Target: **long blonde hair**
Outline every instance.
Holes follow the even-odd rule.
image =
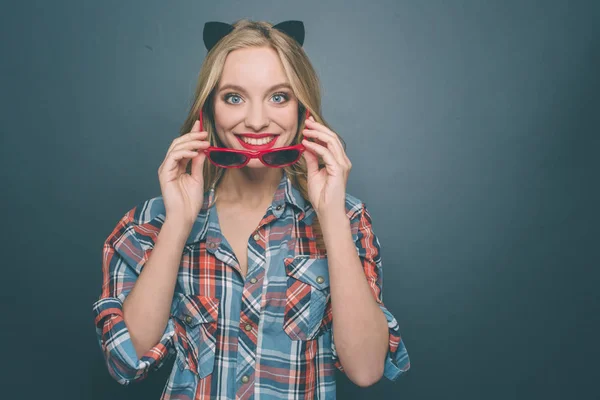
[[[316,72],[302,47],[292,38],[276,29],[272,29],[272,24],[262,21],[253,21],[243,18],[233,24],[234,30],[218,42],[208,53],[200,71],[193,101],[187,117],[180,130],[180,135],[188,134],[199,115],[200,107],[203,108],[204,123],[202,129],[208,132],[208,142],[214,146],[222,146],[214,129],[213,97],[221,76],[227,55],[236,49],[267,46],[273,48],[278,54],[293,91],[299,102],[298,123],[299,129],[290,145],[301,143],[306,108],[316,121],[328,127],[321,113],[321,96],[320,83]],[[302,157],[297,163],[284,168],[293,185],[298,189],[304,199],[309,203],[305,161]],[[226,169],[215,166],[206,159],[203,171],[205,188],[216,188]],[[315,218],[313,229],[317,239],[317,244],[320,249],[325,249],[319,223]],[[324,167],[324,163],[319,156],[319,167]],[[346,145],[340,136],[344,149]],[[188,172],[192,164],[188,163]]]

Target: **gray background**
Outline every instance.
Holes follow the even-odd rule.
[[[275,22],[300,18],[306,25],[305,49],[323,81],[325,117],[348,143],[347,152],[354,165],[347,191],[366,202],[382,244],[385,276],[384,301],[397,317],[413,368],[395,383],[384,380],[369,389],[359,389],[339,373],[339,399],[590,399],[599,397],[596,336],[598,329],[598,190],[600,31],[598,1],[392,1],[364,2],[335,0],[291,2],[271,1],[62,1],[17,1],[4,4],[0,20],[2,221],[2,393],[21,393],[19,398],[104,399],[158,399],[171,365],[139,385],[123,388],[109,377],[95,337],[91,306],[100,293],[102,244],[121,216],[137,203],[161,193],[156,172],[189,107],[197,75],[206,53],[202,40],[203,23],[210,20],[232,22],[243,16]]]

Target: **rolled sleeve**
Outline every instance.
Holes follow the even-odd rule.
[[[160,341],[139,359],[124,320],[122,308],[124,300],[133,287],[143,264],[147,260],[149,251],[136,236],[135,226],[130,219],[130,212],[121,219],[104,244],[103,263],[103,287],[101,296],[93,305],[93,309],[96,333],[98,342],[102,350],[109,374],[120,384],[126,385],[131,382],[144,379],[151,370],[156,370],[162,366],[170,354],[172,348],[175,331],[173,321],[169,319]]]
[[[408,354],[400,333],[399,324],[391,312],[384,306],[382,293],[383,283],[383,271],[380,250],[380,243],[372,228],[372,220],[364,202],[361,208],[351,219],[351,228],[357,251],[361,261],[365,275],[375,299],[387,319],[389,336],[388,350],[384,367],[384,376],[390,380],[394,381],[402,374],[410,369],[410,362]],[[344,371],[336,351],[334,341],[332,339],[332,353],[334,364],[340,371]]]
[[[410,366],[410,362],[407,351],[399,331],[399,326],[395,318],[383,304],[379,304],[380,309],[382,310],[387,320],[388,324],[389,339],[388,350],[385,361],[384,368],[384,376],[392,381],[396,381],[401,374],[409,370]],[[333,360],[335,365],[340,371],[344,372],[344,369],[338,357],[334,341],[332,340],[331,344]],[[332,329],[332,338],[333,336],[333,327]]]

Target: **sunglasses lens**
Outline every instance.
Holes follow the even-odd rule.
[[[295,162],[300,156],[300,151],[295,149],[288,149],[290,150],[273,151],[275,152],[268,153],[263,156],[263,161],[269,165],[275,166],[283,165]]]
[[[210,158],[214,163],[226,166],[235,166],[243,164],[247,160],[245,155],[232,152],[216,151],[210,151]]]

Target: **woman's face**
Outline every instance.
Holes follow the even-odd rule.
[[[291,143],[298,128],[298,102],[294,95],[279,58],[275,50],[269,47],[237,49],[228,54],[214,98],[215,123],[218,137],[226,147],[235,149],[260,150],[285,146]],[[251,168],[266,167],[257,159],[252,159],[247,166]]]

